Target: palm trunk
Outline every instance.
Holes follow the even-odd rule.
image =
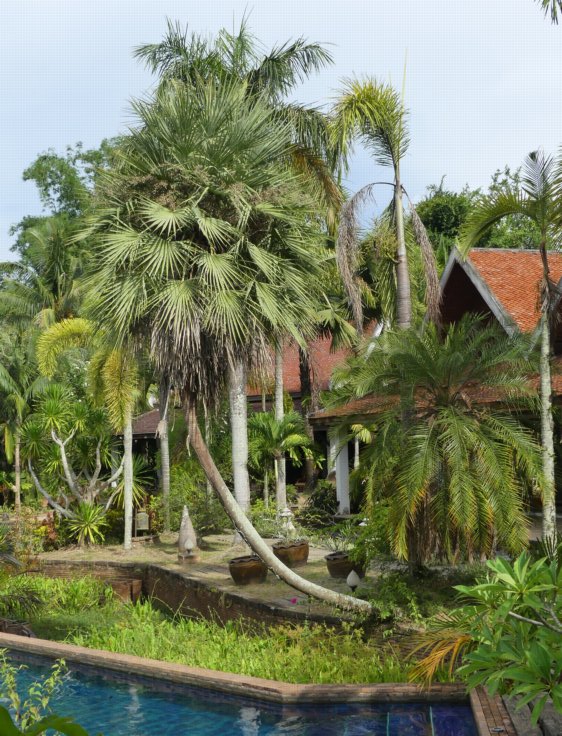
[[[164,532],[170,532],[170,466],[169,443],[169,432],[168,411],[170,395],[169,386],[167,381],[163,380],[160,385],[159,390],[159,418],[158,431],[160,451],[161,467],[161,488],[163,512],[163,517]]]
[[[397,253],[396,275],[397,283],[397,324],[400,329],[408,329],[411,325],[412,313],[409,271],[406,248],[404,229],[404,222],[402,192],[399,170],[397,166],[395,173],[394,198],[395,217],[396,221]]]
[[[124,465],[123,469],[124,483],[124,549],[129,551],[132,547],[132,532],[133,510],[133,442],[132,419],[132,410],[128,409],[124,424],[123,440],[124,444]]]
[[[275,350],[275,419],[282,420],[284,416],[283,389],[283,351],[282,344],[278,344]],[[286,462],[285,457],[281,457],[277,463],[276,484],[276,496],[277,514],[281,512],[287,507],[286,484]]]
[[[206,475],[220,499],[227,514],[241,535],[254,551],[275,574],[289,585],[305,594],[326,602],[339,608],[365,614],[372,613],[372,605],[367,601],[358,599],[329,590],[306,580],[284,565],[274,554],[257,532],[236,500],[229,491],[216,466],[204,442],[196,417],[195,407],[191,404],[188,408],[186,417],[192,446]]]
[[[269,471],[266,469],[264,472],[264,477],[263,496],[264,506],[267,510],[269,507]]]
[[[552,392],[550,354],[550,328],[547,308],[541,317],[541,343],[540,376],[541,431],[544,481],[543,498],[543,512],[542,535],[544,540],[549,539],[556,543],[557,536],[555,490],[554,443],[554,433],[552,407]]]
[[[248,469],[248,441],[247,418],[246,375],[246,367],[242,361],[238,361],[230,370],[229,379],[229,390],[230,416],[232,439],[232,460],[234,493],[237,503],[245,513],[250,509],[250,491]]]
[[[354,470],[358,468],[360,464],[360,445],[359,438],[355,436],[354,441],[354,464],[353,462]]]
[[[319,409],[318,393],[314,388],[312,372],[308,354],[305,350],[299,348],[299,371],[301,402],[303,404],[308,404],[308,407],[303,406],[302,410],[305,428],[308,437],[314,443],[314,434],[312,426],[309,420],[309,413],[312,413]],[[316,482],[318,472],[314,460],[306,457],[304,466],[305,468],[305,486],[307,490],[312,490]]]
[[[18,516],[21,511],[21,457],[20,453],[21,447],[21,439],[18,427],[15,434],[14,468],[15,476],[15,483],[14,487],[15,499],[15,511]]]

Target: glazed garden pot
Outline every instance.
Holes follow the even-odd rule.
[[[356,562],[352,562],[347,552],[337,551],[324,556],[329,573],[332,578],[341,578],[346,579],[350,572],[354,570],[360,578],[364,578],[366,571],[365,566]]]
[[[262,583],[266,580],[268,568],[259,557],[252,555],[248,555],[235,558],[229,561],[229,572],[234,582],[238,585],[245,585],[257,583]]]
[[[309,543],[305,541],[284,542],[280,541],[271,546],[276,557],[286,565],[291,568],[306,565],[309,554]]]

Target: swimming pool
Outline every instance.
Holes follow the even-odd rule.
[[[141,679],[127,681],[81,669],[71,671],[65,676],[62,689],[52,702],[52,707],[62,715],[72,716],[93,735],[101,732],[107,736],[368,736],[478,736],[469,704],[434,703],[285,705],[272,704],[190,687],[176,687]],[[20,678],[22,689],[49,670],[47,666],[38,660],[27,661]]]

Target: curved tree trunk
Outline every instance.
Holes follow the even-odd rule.
[[[411,325],[412,313],[409,271],[405,239],[402,191],[399,169],[396,168],[395,175],[394,198],[394,204],[396,225],[397,247],[396,279],[397,281],[397,324],[400,329],[408,329]]]
[[[132,531],[133,509],[133,442],[132,419],[132,410],[128,410],[124,425],[123,439],[124,445],[124,469],[123,467],[124,480],[124,549],[129,551],[132,547]]]
[[[238,361],[235,365],[230,368],[229,379],[229,392],[230,416],[232,439],[232,459],[234,494],[237,502],[244,512],[248,512],[250,505],[250,492],[248,468],[248,441],[247,418],[246,375],[246,367],[242,361]]]
[[[543,539],[551,539],[555,544],[557,539],[555,488],[554,441],[554,433],[552,407],[552,394],[550,352],[550,330],[548,312],[544,311],[541,320],[541,346],[540,369],[540,393],[542,450],[544,481],[543,498],[543,510],[542,533]]]
[[[161,488],[163,511],[163,518],[164,532],[170,532],[170,466],[169,443],[169,424],[168,419],[170,394],[168,381],[162,380],[159,387],[159,414],[160,418],[158,426],[158,432],[160,449],[161,465]]]
[[[15,496],[15,511],[18,516],[21,511],[21,436],[18,428],[15,434],[14,466],[15,478],[14,490]]]
[[[206,475],[220,499],[230,519],[252,549],[276,575],[293,588],[341,609],[366,614],[372,613],[372,605],[367,601],[361,600],[326,589],[299,576],[279,560],[257,532],[229,490],[221,476],[204,442],[198,423],[194,405],[188,405],[186,417],[189,429],[191,444]]]
[[[283,375],[283,347],[281,343],[276,346],[275,353],[275,418],[280,421],[284,416],[283,388],[284,390]],[[287,506],[286,485],[286,461],[284,456],[277,462],[276,483],[276,498],[277,514],[281,513]]]

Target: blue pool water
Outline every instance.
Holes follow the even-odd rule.
[[[101,732],[105,736],[389,736],[476,736],[476,729],[470,707],[462,704],[434,704],[304,705],[279,706],[193,688],[171,690],[161,683],[155,684],[148,681],[124,681],[85,671],[71,671],[65,677],[62,689],[52,701],[52,708],[61,715],[72,716],[94,736]],[[35,662],[27,665],[20,677],[22,689],[48,672],[44,665]]]

